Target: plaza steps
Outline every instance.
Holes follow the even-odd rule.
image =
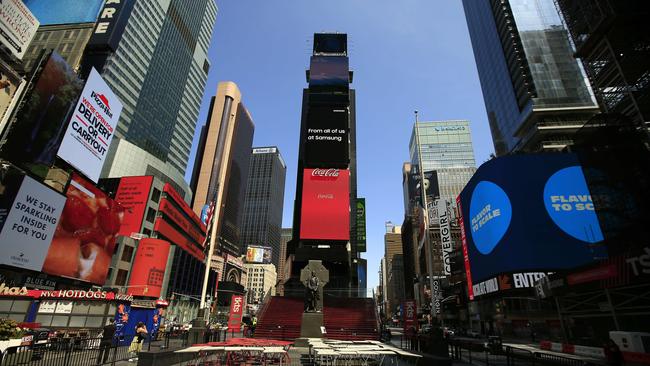
[[[379,340],[378,324],[375,309],[374,300],[369,298],[339,298],[326,296],[324,302],[324,309],[323,313],[324,323],[327,333],[325,337],[330,339],[345,340]],[[265,307],[263,313],[259,316],[254,338],[259,338],[293,340],[300,337],[300,330],[304,305],[304,298],[272,296]]]
[[[304,307],[304,300],[301,298],[272,296],[258,320],[255,332],[255,338],[260,338],[284,340],[292,340],[300,337],[300,329]]]
[[[327,333],[326,338],[341,340],[379,340],[379,331],[374,302],[372,298],[344,298],[326,297],[324,307],[324,323]]]

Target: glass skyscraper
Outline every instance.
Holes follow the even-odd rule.
[[[276,268],[280,269],[282,221],[286,172],[286,165],[277,147],[265,147],[261,148],[253,148],[250,161],[241,230],[241,237],[242,247],[245,248],[250,245],[259,246],[268,246],[272,248],[272,262]]]
[[[124,105],[102,176],[113,177],[136,175],[153,175],[171,183],[188,200],[192,193],[184,179],[202,96],[209,68],[208,51],[217,12],[215,0],[140,0],[135,2],[117,49],[106,58],[102,75]]]
[[[464,7],[496,153],[500,155],[515,151],[526,151],[559,150],[572,143],[571,135],[599,110],[596,104],[579,63],[573,56],[573,50],[566,30],[552,0],[463,0]]]
[[[423,172],[436,171],[439,188],[440,198],[446,198],[454,202],[459,194],[476,170],[476,165],[471,138],[469,121],[463,120],[451,120],[447,121],[418,122],[419,139],[421,147],[422,164]],[[409,146],[410,159],[413,166],[419,166],[418,145],[414,126],[411,136]]]

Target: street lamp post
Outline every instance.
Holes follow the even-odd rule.
[[[418,155],[418,168],[420,175],[420,186],[421,196],[423,207],[425,231],[424,229],[425,241],[425,248],[427,252],[428,260],[429,264],[428,269],[428,273],[430,290],[430,294],[431,306],[430,304],[431,319],[433,320],[435,316],[433,293],[433,286],[434,282],[433,273],[433,257],[429,234],[429,219],[428,206],[425,187],[424,189],[424,182],[425,178],[424,173],[422,156],[419,132],[418,110],[415,110],[415,127],[416,147]]]

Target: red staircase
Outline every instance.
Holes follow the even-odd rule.
[[[374,300],[369,298],[325,298],[324,315],[324,324],[327,333],[326,338],[342,340],[379,340],[379,331],[374,302]]]
[[[255,338],[262,338],[284,340],[292,340],[300,337],[300,330],[304,305],[304,300],[300,298],[273,296],[268,300],[269,302],[258,320],[255,332]]]

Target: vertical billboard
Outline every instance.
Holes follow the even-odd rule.
[[[451,254],[453,250],[453,246],[451,234],[451,224],[450,202],[446,199],[437,199],[436,205],[437,209],[437,215],[441,239],[441,248],[443,263],[443,273],[446,277],[451,275]]]
[[[113,0],[105,2],[104,6],[99,13],[95,28],[88,43],[88,48],[108,49],[116,51],[136,0]]]
[[[110,198],[93,184],[74,172],[66,194],[67,200],[43,266],[43,272],[53,275],[73,278],[103,286],[114,250],[123,215],[123,211],[119,204]]]
[[[228,320],[228,328],[237,330],[241,327],[242,317],[244,304],[243,295],[232,295],[231,300],[230,308],[230,312]]]
[[[129,293],[136,296],[143,296],[159,298],[162,290],[165,271],[171,246],[168,241],[150,238],[146,238],[139,241],[129,280]]]
[[[61,56],[54,52],[47,59],[34,86],[24,99],[20,110],[16,112],[16,120],[10,125],[2,151],[4,156],[15,164],[34,172],[33,166],[39,164],[51,167],[54,163],[59,146],[68,122],[72,115],[83,84],[76,74]]]
[[[21,61],[36,32],[39,26],[39,22],[21,0],[2,0],[0,3],[0,43],[10,50],[11,54]]]
[[[262,263],[266,264],[271,263],[272,257],[272,247],[256,246],[248,246],[246,253],[246,263]]]
[[[42,267],[66,201],[66,197],[27,176],[12,174],[2,181],[3,193],[0,197],[0,263],[36,271],[40,271]]]
[[[121,178],[115,196],[115,200],[122,206],[124,213],[122,224],[119,231],[119,235],[129,236],[133,233],[139,233],[141,228],[143,219],[149,196],[149,194],[153,180],[153,176],[135,176],[133,177],[125,177]]]
[[[356,219],[355,217],[357,251],[362,252],[366,252],[366,207],[365,198],[357,198],[356,203]]]
[[[404,330],[405,335],[415,335],[418,329],[417,308],[416,302],[413,300],[406,300],[402,302],[402,315]]]
[[[90,73],[70,120],[57,154],[61,158],[69,163],[88,178],[97,183],[123,107],[121,102],[106,83],[98,72],[93,68]]]
[[[0,61],[0,135],[1,135],[12,111],[17,103],[25,83],[22,77],[16,73],[13,69],[1,60]]]
[[[590,193],[576,155],[572,154],[530,154],[500,157],[489,161],[481,166],[460,194],[459,199],[463,219],[464,249],[466,253],[466,262],[471,268],[471,280],[476,284],[483,281],[491,280],[502,274],[559,271],[584,265],[609,256],[603,242],[603,237]]]
[[[303,169],[303,182],[301,216],[300,233],[300,239],[333,240],[339,240],[350,241],[350,180],[349,169]]]

